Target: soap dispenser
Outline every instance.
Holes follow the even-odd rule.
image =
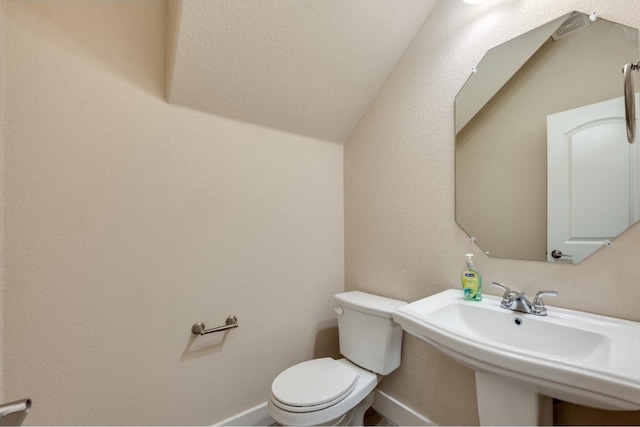
[[[474,265],[473,260],[473,254],[466,254],[467,261],[466,266],[463,271],[461,277],[462,286],[464,294],[463,296],[465,300],[476,301],[482,301],[482,295],[481,289],[482,283],[482,277]]]

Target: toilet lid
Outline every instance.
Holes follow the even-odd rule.
[[[316,407],[320,405],[326,407],[333,402],[342,400],[352,391],[358,381],[358,374],[353,370],[331,358],[320,358],[298,364],[287,369],[277,376],[272,385],[272,396],[285,405],[297,407]]]

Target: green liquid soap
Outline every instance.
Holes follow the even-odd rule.
[[[464,294],[463,296],[465,300],[476,301],[482,301],[482,293],[481,289],[482,285],[482,278],[480,274],[473,264],[473,254],[466,254],[467,260],[467,264],[461,275],[461,281]]]

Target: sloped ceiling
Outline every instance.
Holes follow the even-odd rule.
[[[376,94],[431,10],[436,0],[170,0],[169,21],[167,99],[171,103],[242,121],[342,144],[347,140]]]

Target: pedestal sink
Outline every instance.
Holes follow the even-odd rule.
[[[482,301],[464,301],[461,290],[451,289],[400,307],[392,316],[409,333],[432,345],[447,355],[476,371],[476,384],[481,425],[539,425],[550,424],[552,420],[552,398],[586,406],[609,410],[640,410],[640,323],[549,306],[547,316],[539,316],[506,310],[500,307],[501,298],[485,295]]]

